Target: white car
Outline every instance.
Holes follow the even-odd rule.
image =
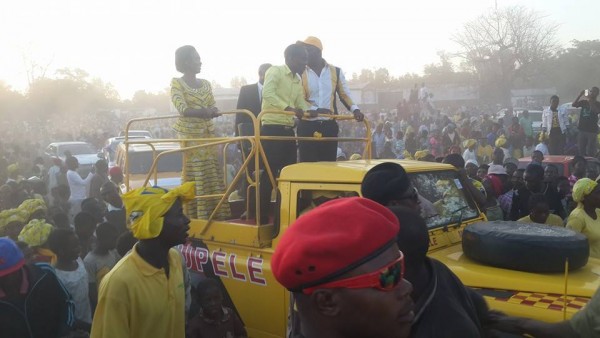
[[[544,113],[540,110],[528,110],[529,116],[533,123],[532,124],[533,131],[534,133],[538,133],[542,131],[542,113]],[[517,113],[517,116],[520,118],[522,115],[523,110]]]
[[[45,154],[49,159],[54,157],[59,158],[64,162],[66,158],[66,153],[68,152],[78,160],[79,164],[78,172],[84,177],[89,173],[93,165],[100,159],[104,159],[103,154],[98,152],[90,143],[73,141],[74,142],[53,142],[46,147]]]

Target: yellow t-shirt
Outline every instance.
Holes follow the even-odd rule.
[[[185,290],[182,267],[181,255],[174,249],[169,250],[169,264],[170,268],[168,280],[163,269],[158,269],[148,263],[137,254],[136,245],[129,254],[119,261],[115,266],[102,280],[99,290],[98,303],[93,320],[91,338],[151,337],[164,337],[185,338]]]
[[[563,221],[560,216],[553,214],[549,214],[548,218],[544,224],[548,225],[555,226],[563,227],[564,225]],[[531,219],[529,215],[526,216],[518,220],[517,222],[526,223],[534,223]],[[540,223],[536,223],[537,224],[539,224]]]
[[[582,207],[578,207],[573,210],[570,215],[566,227],[583,234],[588,238],[590,250],[590,257],[600,258],[600,210],[596,209],[597,220],[595,220],[588,216]]]

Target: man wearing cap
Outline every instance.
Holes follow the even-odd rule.
[[[305,99],[300,76],[306,67],[308,56],[304,47],[293,43],[287,47],[284,53],[285,65],[270,67],[266,72],[263,90],[262,111],[273,110],[293,112],[296,118],[300,119],[304,116],[304,112],[309,108]],[[271,171],[276,178],[281,170],[285,166],[296,163],[297,159],[296,141],[292,140],[262,140],[261,143]],[[295,137],[294,128],[296,123],[293,116],[280,114],[264,114],[261,123],[261,136]],[[261,219],[258,221],[262,224],[268,223],[268,214],[270,210],[271,191],[273,187],[268,175],[263,172],[260,179],[261,211]]]
[[[301,216],[283,234],[271,260],[272,271],[278,282],[293,293],[302,325],[301,331],[305,338],[344,338],[349,337],[398,338],[408,337],[411,323],[414,317],[412,301],[410,297],[412,286],[403,277],[403,254],[399,251],[395,240],[399,229],[398,219],[389,210],[373,201],[358,197],[352,197],[330,201]]]
[[[185,337],[185,289],[181,255],[172,247],[186,242],[189,220],[183,213],[182,203],[193,199],[195,195],[195,185],[191,181],[170,191],[159,187],[135,189],[123,195],[131,232],[139,241],[133,248],[104,278],[100,284],[98,302],[92,326],[91,337],[107,338],[120,337]]]
[[[48,264],[25,264],[25,260],[21,251],[13,241],[7,238],[0,238],[0,336],[5,337],[33,338],[52,337],[62,337],[68,334],[74,322],[74,308],[69,295],[54,273],[53,269]]]
[[[433,203],[420,195],[410,180],[404,168],[400,164],[389,162],[385,162],[377,165],[370,169],[365,176],[361,184],[361,193],[364,197],[374,201],[384,206],[403,205],[421,214],[425,218],[439,215]]]
[[[322,56],[323,45],[319,39],[313,36],[309,36],[303,41],[298,41],[298,43],[305,46],[308,54],[308,64],[302,75],[302,82],[306,100],[311,104],[311,117],[300,121],[298,128],[298,137],[338,137],[339,128],[336,121],[328,117],[318,117],[317,114],[338,114],[336,102],[338,96],[346,108],[353,113],[355,119],[360,122],[365,118],[359,108],[352,100],[350,90],[347,84],[343,73],[340,68],[327,63]],[[337,142],[299,141],[299,158],[301,162],[336,161]]]
[[[121,168],[117,166],[116,166],[109,169],[109,177],[110,181],[114,183],[117,187],[121,187],[124,178],[123,173]]]

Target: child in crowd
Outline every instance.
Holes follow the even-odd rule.
[[[53,230],[48,237],[48,245],[52,251],[56,254],[57,260],[54,265],[58,279],[61,281],[73,299],[75,306],[75,328],[81,329],[89,332],[91,327],[92,317],[88,289],[88,276],[82,260],[79,257],[81,249],[79,240],[73,230],[59,228]]]
[[[560,216],[550,213],[549,205],[544,195],[542,194],[534,194],[529,198],[528,205],[529,203],[530,214],[518,220],[518,222],[527,223],[536,223],[549,225],[556,226],[564,226],[563,221]]]
[[[223,306],[223,297],[219,285],[215,279],[205,279],[198,283],[197,290],[197,301],[200,307],[200,311],[189,323],[187,333],[188,338],[243,338],[247,337],[246,331],[241,321],[233,310],[227,307]]]
[[[79,212],[74,218],[75,233],[76,233],[79,239],[81,249],[80,256],[82,259],[91,251],[95,248],[96,244],[96,238],[94,237],[94,233],[96,229],[96,222],[94,218],[90,213],[86,212]]]
[[[117,231],[112,224],[106,222],[99,225],[96,230],[97,242],[96,248],[87,254],[84,260],[84,264],[87,271],[89,284],[90,296],[90,300],[93,308],[95,308],[97,301],[98,288],[102,279],[114,266],[120,258],[115,249],[117,242]]]

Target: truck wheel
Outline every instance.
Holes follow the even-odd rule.
[[[569,270],[577,269],[586,265],[589,257],[589,245],[586,236],[568,229],[540,224],[502,221],[482,222],[467,226],[463,232],[462,243],[463,252],[468,258],[485,264],[502,268],[531,272],[564,272],[566,259],[568,258]]]

